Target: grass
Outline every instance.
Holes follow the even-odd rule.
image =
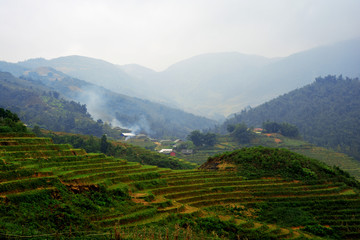
[[[246,146],[246,147],[253,146],[263,146],[280,148],[284,148],[318,160],[323,162],[330,166],[337,166],[346,171],[356,178],[360,180],[360,162],[359,162],[345,154],[336,152],[332,150],[316,146],[304,141],[285,137],[279,134],[271,134],[268,136],[264,134],[260,134],[251,143],[243,145],[237,143],[228,135],[222,135],[217,137],[217,144],[212,148],[205,149],[201,148],[195,150],[194,154],[190,155],[186,155],[178,154],[178,157],[185,159],[190,162],[192,162],[200,165],[206,162],[208,158],[214,155],[237,149]],[[274,140],[279,139],[279,144]]]
[[[320,224],[326,224],[340,232],[342,237],[356,237],[360,222],[360,199],[357,190],[336,179],[305,181],[297,181],[275,177],[256,179],[248,179],[236,171],[182,170],[170,170],[108,157],[102,154],[87,154],[82,150],[75,150],[67,145],[58,146],[57,151],[44,149],[55,147],[49,140],[28,137],[25,141],[18,137],[5,140],[15,145],[6,145],[0,154],[8,166],[13,165],[13,169],[0,170],[0,191],[4,197],[0,199],[0,209],[10,221],[22,221],[30,229],[39,229],[27,222],[32,218],[34,223],[48,219],[67,231],[75,227],[85,230],[108,231],[116,226],[126,226],[135,229],[140,226],[156,226],[157,230],[164,226],[177,225],[186,232],[186,225],[199,236],[201,231],[196,226],[203,226],[204,235],[219,239],[231,233],[217,232],[217,226],[232,227],[238,231],[243,231],[244,236],[263,235],[279,238],[314,237],[309,233],[280,226],[275,223],[257,220],[264,209],[288,208],[297,208],[317,216],[314,220]],[[16,213],[19,219],[10,216],[15,210],[10,208],[4,202],[23,205],[37,203],[45,208],[35,210],[46,214],[40,220],[30,212]],[[289,143],[283,140],[281,144],[291,144],[299,149],[306,149],[297,139]],[[217,150],[232,147],[232,143],[218,144]],[[38,146],[37,151],[31,151],[31,146],[37,142]],[[216,233],[206,232],[206,226],[210,226]],[[207,219],[219,215],[224,216],[220,219]],[[14,155],[10,156],[8,150],[13,150]],[[52,176],[41,176],[41,174],[52,174]],[[130,231],[123,235],[131,236]],[[209,149],[205,154],[212,154]],[[173,235],[179,230],[174,229]],[[14,178],[8,179],[9,174]],[[25,151],[16,151],[21,148]],[[348,228],[342,227],[347,224]]]

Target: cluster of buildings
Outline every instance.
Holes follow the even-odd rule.
[[[171,148],[164,148],[158,151],[160,153],[172,156],[176,156],[177,153],[180,152],[180,153],[185,155],[189,155],[193,154],[193,149],[183,149],[179,151],[175,151],[176,147],[183,141],[180,139],[178,139],[174,141],[172,140],[161,140],[159,141],[155,139],[151,139],[147,136],[144,134],[124,133],[122,133],[122,136],[125,137],[125,140],[132,138],[140,139],[145,138],[149,139],[154,142],[159,146],[173,147]]]
[[[179,151],[175,151],[174,148],[175,148],[176,149],[182,141],[183,140],[178,139],[174,141],[168,140],[161,140],[160,143],[161,146],[172,146],[173,148],[165,148],[158,151],[159,153],[166,154],[172,156],[176,156],[176,153]],[[188,155],[193,154],[193,149],[181,149],[180,152],[185,155]]]

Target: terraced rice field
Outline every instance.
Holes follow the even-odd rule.
[[[104,154],[87,154],[84,150],[74,149],[69,145],[55,145],[47,138],[37,138],[30,135],[21,137],[4,135],[0,135],[0,157],[5,161],[0,172],[0,196],[2,203],[22,201],[31,198],[41,197],[45,193],[55,198],[58,197],[58,185],[64,186],[76,194],[85,191],[96,191],[100,186],[104,186],[109,190],[128,187],[132,202],[126,214],[116,208],[90,217],[88,221],[103,230],[114,229],[114,226],[139,226],[159,221],[173,213],[198,213],[204,216],[212,215],[208,207],[234,205],[251,209],[256,203],[265,202],[282,207],[295,206],[311,213],[324,226],[328,226],[339,232],[344,239],[360,239],[360,201],[359,194],[352,188],[343,183],[335,182],[311,182],[289,181],[277,178],[246,180],[236,172],[228,171],[191,170],[177,171],[159,168],[155,166],[145,166],[140,164],[105,156]],[[241,217],[237,217],[233,220],[244,228],[255,229],[261,229],[272,233],[279,238],[293,239],[310,236],[301,230],[301,225],[298,229],[290,228],[283,228],[246,219]],[[226,218],[231,216],[221,216]]]

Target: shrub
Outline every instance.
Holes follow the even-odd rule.
[[[327,227],[317,224],[313,225],[311,225],[305,226],[304,230],[313,234],[318,235],[316,236],[326,237],[330,237],[333,239],[341,239],[339,235],[330,227]]]
[[[134,186],[139,190],[147,189],[157,187],[163,186],[167,186],[167,183],[165,179],[151,179],[153,180],[143,181],[139,181],[134,183]]]
[[[263,204],[259,212],[258,220],[267,222],[271,223],[275,223],[281,226],[290,227],[300,226],[304,226],[316,223],[316,222],[311,214],[301,209],[296,207],[276,206],[272,206],[268,204]]]
[[[7,197],[9,201],[15,204],[26,203],[24,202],[31,203],[37,203],[46,201],[50,201],[52,199],[51,194],[55,191],[52,189],[47,189],[43,190],[37,190],[27,191],[23,193],[17,194],[11,194],[7,195]]]

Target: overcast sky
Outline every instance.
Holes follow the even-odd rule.
[[[322,45],[360,37],[360,0],[127,0],[0,0],[0,60],[15,62],[37,57],[52,58],[70,55],[80,55],[102,59],[117,64],[125,64],[136,63],[157,70],[162,70],[176,62],[202,53],[235,51],[242,53],[274,57],[287,56],[293,53]]]

